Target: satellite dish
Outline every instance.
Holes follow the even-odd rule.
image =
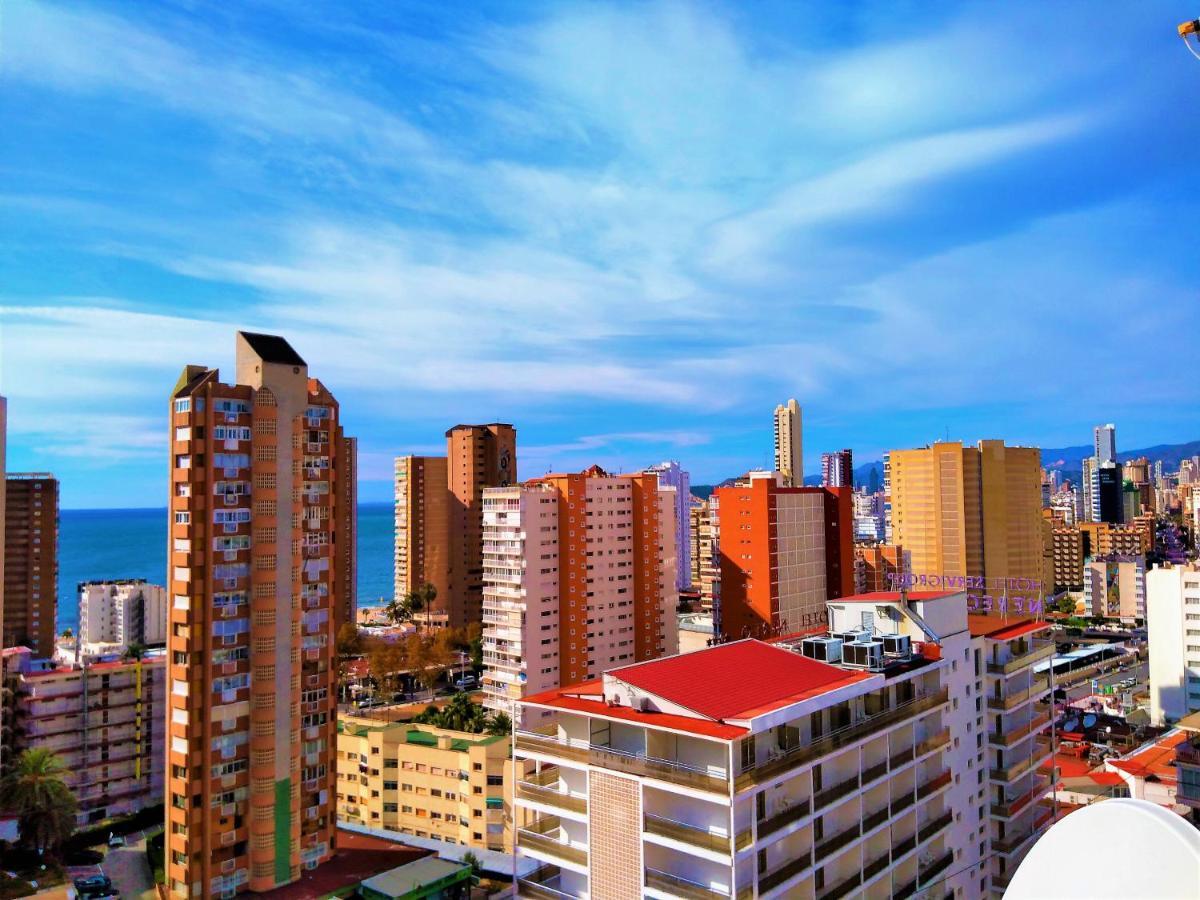
[[[1119,900],[1142,897],[1160,900],[1193,900],[1200,895],[1200,832],[1182,817],[1146,800],[1120,798],[1107,800],[1077,810],[1053,825],[1033,846],[1013,876],[1005,895],[1005,900]],[[1119,835],[1118,865],[1064,865],[1064,861],[1093,858],[1098,847],[1111,846],[1115,835]]]

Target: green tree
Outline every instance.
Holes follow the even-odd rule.
[[[512,730],[512,722],[511,718],[507,713],[500,711],[492,715],[488,720],[486,729],[489,734],[498,735],[509,735]]]
[[[139,661],[144,658],[148,648],[144,644],[134,641],[128,644],[123,654],[126,659]]]
[[[469,850],[460,858],[462,863],[469,866],[471,870],[472,885],[478,885],[483,868],[482,863],[478,856],[473,851]]]
[[[354,623],[346,622],[339,629],[336,636],[336,651],[338,656],[343,659],[347,659],[361,655],[363,651],[363,643],[358,628]]]
[[[453,730],[474,733],[481,733],[487,725],[487,715],[482,706],[471,701],[468,694],[461,692],[453,695],[449,701],[442,709],[437,724],[441,727]]]
[[[60,758],[47,749],[33,748],[25,751],[19,756],[13,768],[0,782],[0,804],[17,815],[20,841],[40,853],[48,851],[53,854],[74,831],[77,801],[64,779],[66,769]]]

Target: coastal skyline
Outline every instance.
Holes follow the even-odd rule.
[[[507,421],[517,425],[523,476],[599,464],[618,471],[677,457],[705,484],[770,462],[770,410],[793,395],[805,409],[805,471],[815,471],[822,452],[851,446],[860,461],[946,437],[1056,447],[1084,444],[1095,422],[1117,421],[1122,448],[1195,439],[1179,424],[1200,419],[1200,394],[1163,352],[1197,304],[1187,264],[1199,216],[1182,184],[1194,168],[1199,125],[1186,115],[1195,62],[1179,51],[1173,3],[928,8],[865,3],[851,10],[756,6],[754,16],[705,4],[492,6],[446,12],[433,4],[347,6],[337,14],[280,19],[270,3],[199,12],[184,4],[153,7],[25,3],[6,10],[1,111],[22,138],[0,143],[0,164],[10,186],[0,201],[5,253],[0,256],[0,391],[9,397],[9,469],[51,470],[61,479],[64,508],[162,506],[166,499],[167,394],[184,362],[232,369],[229,341],[237,327],[285,335],[342,400],[347,428],[360,436],[361,499],[387,501],[394,455],[435,452],[454,422]],[[1121,41],[1079,33],[1081,21]]]

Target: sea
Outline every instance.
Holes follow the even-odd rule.
[[[60,510],[58,599],[57,626],[59,630],[78,627],[78,583],[85,581],[142,578],[157,584],[166,584],[167,509]],[[390,599],[393,589],[394,509],[392,503],[359,503],[358,512],[358,601],[360,606],[385,605]]]

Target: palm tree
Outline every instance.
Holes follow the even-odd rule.
[[[13,768],[0,782],[0,804],[17,815],[20,840],[40,853],[57,849],[74,831],[77,800],[63,779],[67,770],[58,756],[45,748],[34,748],[23,751]]]
[[[147,648],[144,644],[134,641],[128,644],[124,652],[124,657],[131,660],[138,661],[142,660],[146,654]]]
[[[484,708],[470,700],[469,694],[459,692],[452,696],[448,703],[441,709],[435,721],[430,723],[439,727],[451,730],[475,733],[483,732],[487,723],[487,717]]]
[[[512,730],[512,721],[510,715],[500,710],[489,718],[487,724],[487,733],[494,735],[509,735]]]

